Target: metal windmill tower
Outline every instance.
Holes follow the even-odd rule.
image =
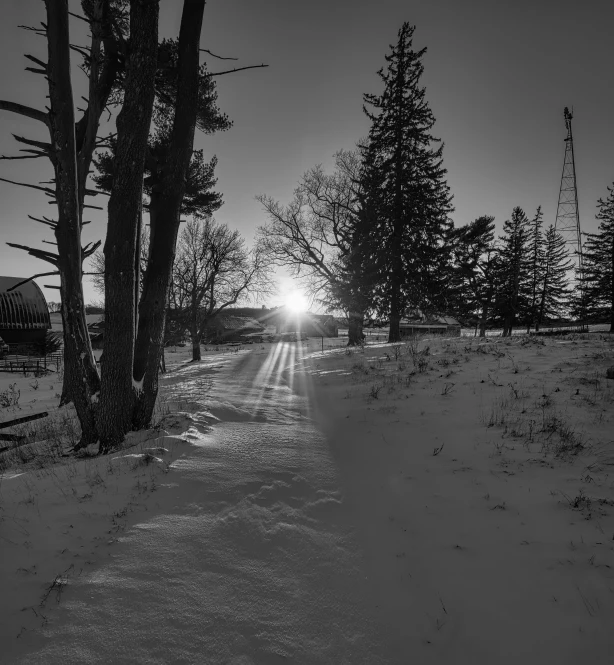
[[[582,271],[582,249],[580,220],[579,213],[572,130],[572,114],[566,106],[564,112],[567,135],[565,139],[565,152],[555,224],[555,228],[564,238],[568,248],[570,256],[573,260],[576,271],[576,275],[580,275]]]

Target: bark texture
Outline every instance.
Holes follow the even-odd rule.
[[[150,219],[151,229],[150,250],[139,309],[139,319],[134,361],[134,376],[137,381],[142,381],[142,390],[138,395],[133,415],[133,425],[135,429],[145,428],[150,424],[158,392],[158,377],[160,357],[162,350],[168,296],[180,218],[180,210],[185,190],[187,173],[192,153],[198,105],[199,45],[205,0],[185,0],[182,14],[178,50],[178,75],[175,113],[167,158],[163,168],[160,183],[153,188],[150,200]]]
[[[75,406],[82,430],[79,446],[84,446],[96,441],[95,403],[92,399],[99,389],[99,380],[86,325],[82,281],[81,212],[79,195],[76,153],[75,122],[70,67],[68,8],[67,0],[46,0],[48,49],[49,117],[52,148],[50,155],[55,174],[58,217],[55,233],[58,251],[57,263],[60,274],[60,287],[64,332],[65,386]]]
[[[348,346],[357,346],[362,345],[364,340],[363,329],[363,323],[364,317],[362,312],[351,311],[349,314],[348,341]]]
[[[152,1],[132,0],[130,15],[130,50],[127,65],[124,102],[117,120],[117,141],[113,185],[108,207],[108,229],[104,248],[105,262],[105,302],[109,304],[105,317],[105,347],[113,351],[106,356],[102,366],[100,411],[98,421],[100,440],[100,452],[106,452],[121,441],[131,428],[134,401],[133,368],[138,286],[139,246],[144,167],[154,99],[154,87],[157,63],[159,5],[157,0]]]

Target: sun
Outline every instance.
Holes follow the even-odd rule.
[[[287,309],[294,313],[300,313],[306,311],[308,307],[308,302],[306,298],[302,293],[297,291],[293,291],[287,295],[285,301],[285,305]]]

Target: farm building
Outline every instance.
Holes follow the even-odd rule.
[[[216,343],[231,342],[243,342],[253,340],[260,334],[265,334],[265,327],[254,318],[245,316],[234,316],[226,314],[218,314],[209,324],[206,328],[204,337],[207,341]]]
[[[279,334],[293,332],[299,332],[305,335],[315,337],[338,337],[338,325],[332,315],[318,315],[307,312],[293,313],[281,309],[275,318],[276,332]]]
[[[457,320],[451,317],[438,315],[426,316],[418,313],[400,321],[400,333],[402,337],[415,335],[419,334],[442,335],[454,337],[460,337],[461,333],[461,325]]]
[[[22,284],[13,290],[8,290],[23,281],[23,278],[9,277],[0,276],[0,336],[8,345],[42,345],[45,341],[47,332],[51,327],[50,318],[47,303],[41,290],[35,282],[29,281]]]

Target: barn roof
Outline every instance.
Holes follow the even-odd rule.
[[[242,331],[251,330],[260,331],[264,330],[264,326],[254,319],[249,317],[221,315],[217,320],[219,327],[226,331]]]
[[[454,318],[450,316],[439,315],[422,316],[418,315],[406,318],[400,321],[400,326],[460,326],[460,323]]]
[[[23,280],[23,278],[0,276],[0,329],[21,329],[26,330],[51,328],[49,313],[46,301],[38,285],[31,280],[10,291],[8,290]]]

